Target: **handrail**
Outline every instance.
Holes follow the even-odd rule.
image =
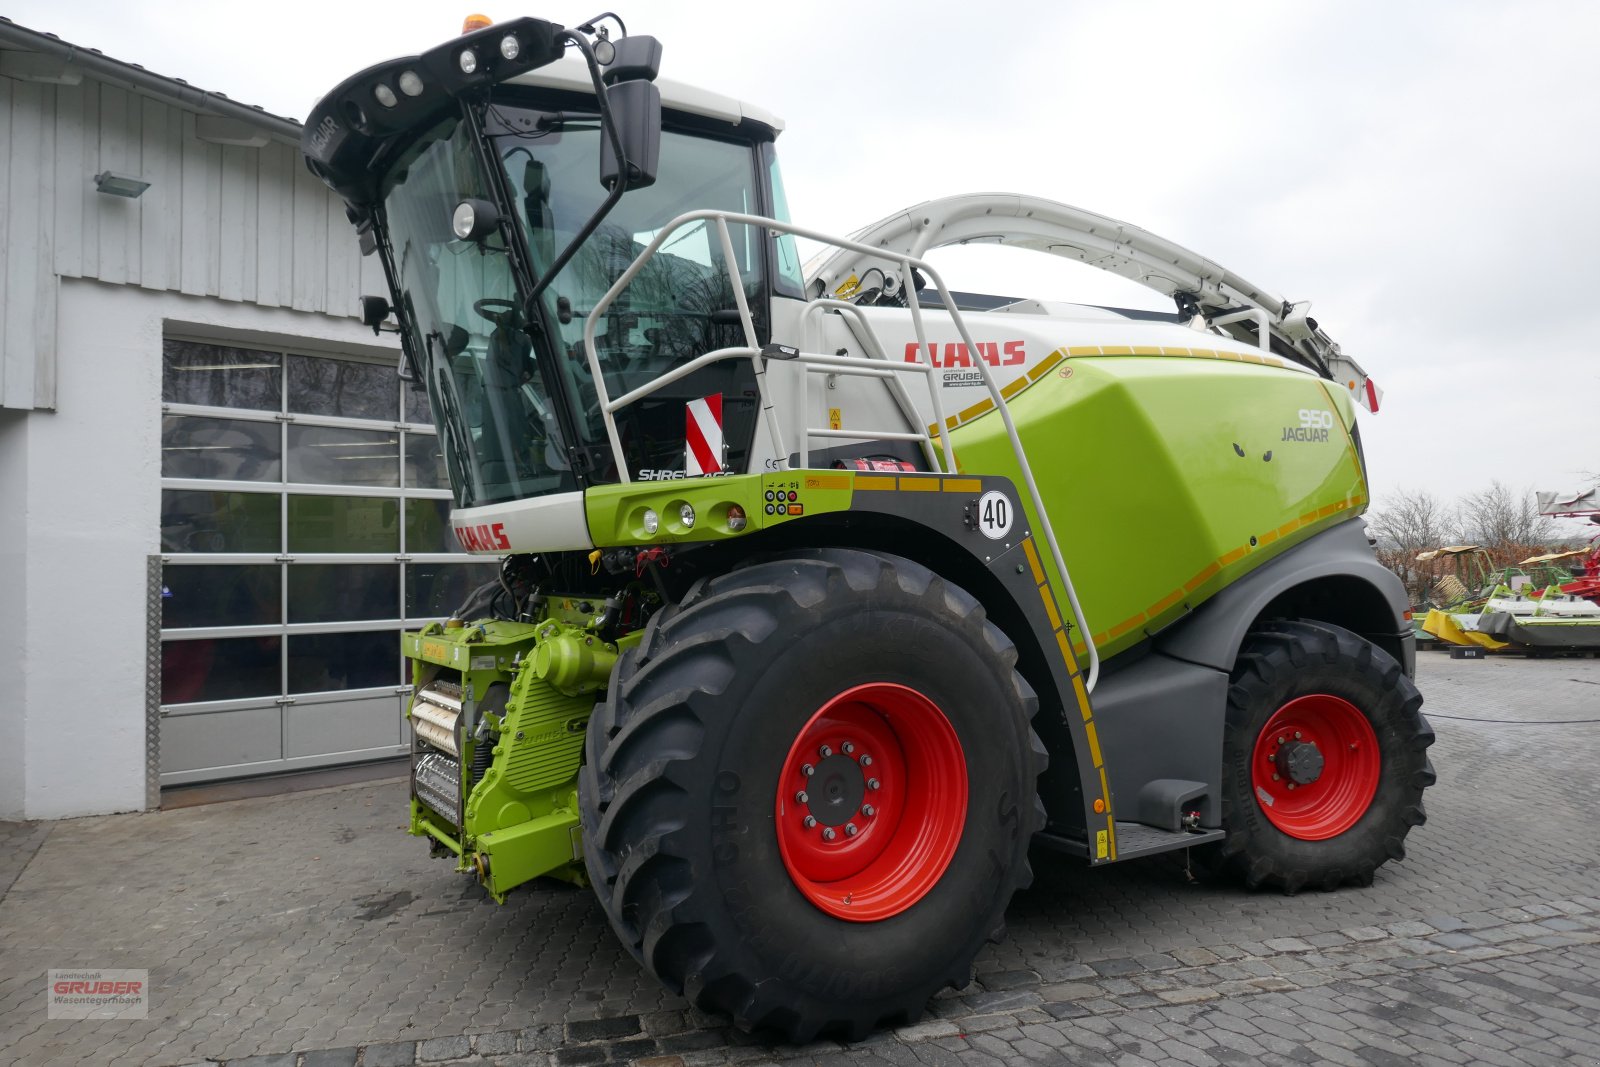
[[[779,220],[740,213],[703,209],[681,214],[664,225],[585,317],[582,342],[621,482],[631,481],[615,418],[616,410],[708,363],[742,355],[752,359],[759,399],[780,469],[787,469],[788,455],[766,385],[764,359],[759,348],[727,224],[731,222],[798,237],[898,263],[909,280],[917,270],[932,283],[969,352],[980,351],[942,277],[928,262],[909,254],[871,246]],[[596,324],[647,263],[681,227],[703,221],[715,223],[747,347],[716,350],[667,373],[613,401],[608,393],[596,343]],[[1084,688],[1092,693],[1099,676],[1100,658],[1006,400],[987,362],[981,359],[976,362],[991,399],[1001,419],[1034,510],[1035,519],[1060,576],[1072,615],[1084,638],[1089,664]],[[919,357],[916,364],[869,360],[889,368],[913,369],[927,351],[927,337],[918,298],[911,292],[908,302]],[[953,458],[949,443],[950,429],[935,398],[939,429],[948,457]],[[930,377],[930,393],[937,399],[943,384]],[[813,356],[806,362],[822,362]]]

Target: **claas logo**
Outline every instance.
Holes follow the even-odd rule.
[[[460,545],[468,551],[482,551],[509,550],[511,546],[505,533],[503,523],[469,526],[454,526],[453,531]]]
[[[1003,342],[976,342],[976,348],[984,362],[995,367],[1020,365],[1026,361],[1025,343],[1022,339]],[[973,361],[967,345],[963,343],[929,343],[926,348],[929,365],[938,368],[974,367]],[[918,346],[916,342],[906,343],[904,358],[906,362],[918,362]]]

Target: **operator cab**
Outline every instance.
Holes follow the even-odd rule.
[[[654,78],[661,48],[651,37],[610,38],[603,26],[566,30],[536,19],[521,19],[469,33],[425,55],[382,63],[349,79],[319,103],[307,125],[306,147],[311,170],[344,196],[367,249],[383,256],[409,370],[429,396],[458,509],[561,494],[620,479],[581,337],[592,308],[668,221],[698,208],[780,218],[784,209],[773,143],[782,123],[734,100]],[[800,265],[791,239],[730,222],[734,263],[727,263],[714,226],[703,221],[682,230],[649,261],[594,327],[607,395],[615,398],[714,349],[745,344],[732,277],[740,279],[759,337],[765,341],[772,295],[801,296]],[[721,395],[727,469],[743,469],[757,419],[757,392],[749,360],[709,364],[616,413],[630,478],[682,476],[686,402]]]

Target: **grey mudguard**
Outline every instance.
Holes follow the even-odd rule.
[[[1403,583],[1375,558],[1362,521],[1356,518],[1318,534],[1261,567],[1214,596],[1195,611],[1155,638],[1155,649],[1168,656],[1229,672],[1248,631],[1269,604],[1299,587],[1325,579],[1370,586],[1369,599],[1375,594],[1388,609],[1380,623],[1367,611],[1365,625],[1347,625],[1394,652],[1410,674],[1414,665],[1414,639],[1405,616],[1410,607]],[[1325,620],[1344,624],[1338,617]]]

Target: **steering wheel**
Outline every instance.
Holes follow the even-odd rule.
[[[518,305],[510,299],[496,298],[484,298],[474,302],[473,309],[481,316],[497,326],[513,326],[520,311]]]

